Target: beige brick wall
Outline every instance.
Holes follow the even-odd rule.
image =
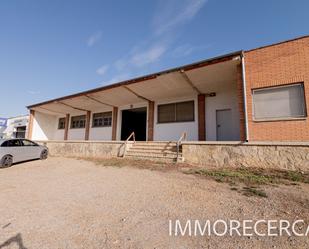
[[[254,141],[309,141],[309,123],[308,118],[301,120],[275,121],[261,122],[253,121],[252,114],[252,89],[266,87],[282,85],[295,83],[304,82],[306,106],[309,111],[309,37],[305,37],[286,42],[252,50],[245,52],[246,81],[247,85],[246,93],[247,93],[248,120],[249,130],[249,140]]]

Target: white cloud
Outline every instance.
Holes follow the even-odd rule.
[[[99,31],[95,33],[90,36],[87,41],[87,45],[90,47],[91,47],[95,44],[100,40],[102,36],[102,32],[100,31]]]
[[[150,48],[140,52],[136,52],[136,53],[132,55],[130,62],[135,66],[136,66],[140,67],[156,61],[164,54],[167,49],[167,46],[163,44],[158,44],[151,47]]]
[[[157,62],[166,54],[168,50],[175,41],[177,37],[177,32],[173,32],[181,28],[181,26],[187,23],[194,18],[208,0],[160,0],[157,10],[155,10],[152,22],[153,28],[151,31],[151,36],[142,40],[137,44],[127,53],[114,62],[111,67],[103,66],[97,70],[97,73],[104,76],[108,67],[109,69],[109,75],[116,75],[108,80],[103,82],[102,84],[109,84],[125,80],[132,76],[136,73],[140,74],[142,69],[146,66],[152,63]],[[170,55],[176,57],[180,57],[189,55],[197,50],[198,48],[190,45],[183,45],[172,50]],[[91,40],[89,37],[88,45],[91,46],[101,37],[101,33],[99,36],[94,36]]]
[[[117,59],[119,60],[115,61],[114,65],[116,69],[120,71],[124,69],[126,69],[124,68],[128,65],[128,61],[124,58],[120,58],[122,59]]]
[[[108,69],[110,67],[108,65],[104,65],[102,66],[96,70],[96,73],[100,75],[104,75]]]
[[[181,45],[177,47],[172,51],[172,55],[175,57],[184,57],[189,55],[194,51],[194,47],[192,45],[184,44],[186,45]]]
[[[27,93],[33,95],[40,94],[40,91],[34,90],[28,90]]]
[[[195,46],[188,44],[184,44],[177,47],[172,51],[171,55],[174,57],[184,57],[189,55],[195,52],[204,50],[209,48],[212,46],[209,44],[199,46]]]
[[[177,28],[177,26],[185,23],[191,20],[197,14],[207,1],[208,0],[165,0],[164,2],[162,1],[159,5],[153,19],[153,23],[154,29],[156,35],[161,35],[166,32],[171,30]]]

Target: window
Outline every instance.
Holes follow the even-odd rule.
[[[14,140],[8,140],[2,143],[1,147],[16,147],[21,146],[21,144],[20,140],[16,139],[12,139]]]
[[[21,141],[23,146],[37,146],[39,145],[29,140],[23,139]]]
[[[82,115],[80,116],[75,116],[71,118],[71,128],[85,128],[86,119],[86,115]]]
[[[59,118],[58,125],[58,129],[65,129],[65,118]]]
[[[277,87],[266,88],[253,90],[253,106],[254,120],[272,120],[285,119],[305,117],[306,113],[305,105],[303,84],[292,84],[294,85],[289,85]]]
[[[158,108],[158,123],[179,122],[195,121],[194,120],[194,101],[188,101],[186,102],[182,102],[169,104],[159,105]]]
[[[111,126],[112,122],[112,112],[104,112],[102,113],[97,113],[93,114],[93,120],[92,127],[107,127]]]

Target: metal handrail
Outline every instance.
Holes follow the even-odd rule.
[[[128,141],[132,138],[130,137],[133,137],[133,142],[134,144],[136,140],[135,139],[135,132],[132,132],[128,137],[124,143],[124,149],[123,158],[125,156],[127,149],[127,145]]]
[[[127,143],[133,135],[133,140],[135,143],[135,132],[132,132],[126,140]]]
[[[185,132],[183,132],[181,136],[177,142],[176,146],[177,144],[177,159],[179,156],[179,149],[182,141],[187,139],[187,133]]]

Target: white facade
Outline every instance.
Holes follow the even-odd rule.
[[[198,104],[197,95],[193,95],[187,97],[167,99],[155,101],[154,114],[154,141],[177,141],[183,132],[187,132],[187,140],[192,141],[198,141]],[[212,97],[206,97],[205,104],[206,116],[205,114],[206,130],[206,140],[211,141],[217,141],[217,134],[216,111],[219,110],[230,109],[232,112],[232,118],[229,123],[232,139],[236,141],[240,139],[240,125],[236,83],[233,82],[216,89],[216,96]],[[50,115],[36,112],[34,117],[33,132],[32,138],[35,140],[64,140],[64,129],[58,129],[58,119],[66,117],[63,115]],[[164,123],[158,123],[158,105],[172,103],[183,102],[186,101],[194,101],[194,121],[186,122]],[[108,141],[112,140],[112,127],[92,127],[93,115],[95,113],[112,111],[112,108],[106,107],[92,111],[91,115],[89,135],[89,140],[103,140]],[[117,135],[117,140],[120,140],[121,135],[122,117],[122,111],[132,108],[147,107],[147,121],[148,119],[148,103],[145,102],[136,104],[121,106],[118,110]],[[85,140],[85,128],[71,128],[71,124],[69,123],[68,136],[68,140]],[[74,112],[70,114],[70,122],[72,116],[85,115],[85,112],[74,111]],[[146,124],[146,134],[148,134],[147,130],[148,128]]]
[[[12,117],[7,119],[7,121],[6,126],[0,126],[0,138],[10,138],[23,137],[27,137],[28,128],[29,116],[30,115],[21,115],[23,116]]]
[[[187,132],[187,140],[198,141],[198,121],[197,100],[197,96],[192,96],[190,97],[180,98],[176,98],[163,101],[159,101],[155,103],[154,124],[154,141],[174,141],[179,139],[183,132]],[[194,121],[185,122],[165,123],[158,123],[158,105],[163,104],[176,103],[178,102],[191,101],[194,100]]]

